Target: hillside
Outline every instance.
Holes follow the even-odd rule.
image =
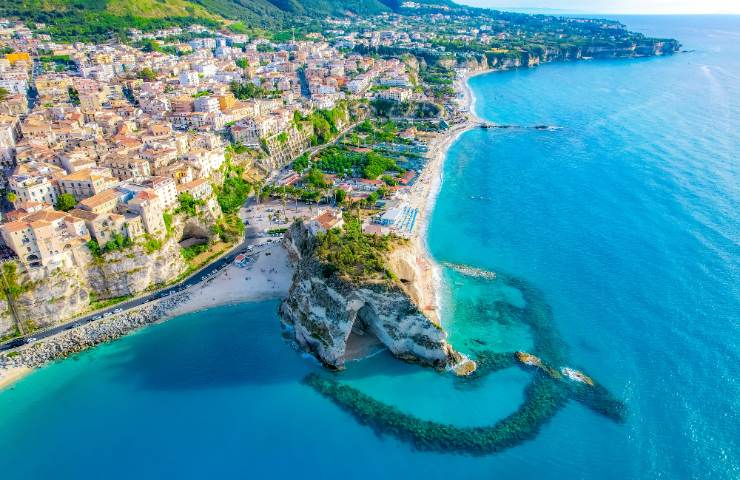
[[[26,21],[46,24],[48,33],[62,41],[84,40],[105,41],[112,33],[122,37],[130,27],[148,30],[171,25],[185,25],[199,23],[213,26],[231,21],[239,21],[250,27],[277,29],[286,27],[301,17],[319,18],[327,15],[351,13],[362,14],[375,14],[398,8],[398,0],[176,0],[4,0],[0,5],[0,16],[18,17]]]

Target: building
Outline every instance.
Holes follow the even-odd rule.
[[[58,196],[58,191],[56,183],[57,179],[63,177],[65,174],[64,170],[59,167],[49,164],[32,161],[30,162],[21,164],[16,167],[8,178],[8,184],[11,191],[17,195],[17,202],[42,202],[53,205],[57,202]]]
[[[87,229],[90,235],[98,244],[102,246],[114,239],[116,235],[121,235],[125,237],[133,239],[143,234],[143,229],[140,218],[135,216],[128,218],[126,216],[112,212],[97,213],[90,211],[79,209],[74,209],[68,213],[81,221],[82,221]]]
[[[329,230],[335,228],[341,228],[344,224],[343,216],[341,210],[330,209],[319,213],[314,219],[324,230]]]
[[[125,194],[117,189],[112,188],[104,191],[82,200],[77,205],[77,209],[89,211],[97,214],[102,213],[112,212],[124,198]]]
[[[77,201],[90,197],[115,186],[118,182],[112,175],[111,170],[107,168],[89,168],[72,173],[63,177],[58,180],[60,193],[68,193],[74,196]]]
[[[205,112],[209,113],[221,111],[220,110],[219,100],[213,97],[209,96],[202,96],[195,99],[194,104],[194,110],[197,112]]]
[[[204,200],[210,197],[212,193],[212,186],[204,179],[197,179],[190,182],[181,184],[177,186],[178,196],[183,193],[187,193],[196,199]]]
[[[163,213],[158,196],[151,190],[147,189],[139,192],[121,208],[127,213],[138,215],[141,219],[143,227],[145,232],[156,237],[161,237],[165,235],[166,231],[163,217]]]
[[[403,102],[409,100],[411,97],[411,91],[405,88],[392,87],[381,91],[377,93],[377,97],[383,99],[390,100],[398,102]]]
[[[176,183],[174,179],[170,177],[160,176],[154,176],[142,182],[142,185],[153,190],[159,199],[162,210],[167,210],[176,205],[178,192]]]
[[[11,166],[15,163],[16,143],[21,135],[21,125],[18,117],[6,115],[0,115],[0,167],[6,167]]]
[[[13,250],[23,264],[31,267],[48,266],[59,266],[72,263],[73,259],[71,255],[73,249],[80,246],[90,239],[89,232],[84,221],[64,212],[54,211],[50,206],[28,214],[17,220],[0,225],[0,234],[5,244]]]
[[[126,180],[126,179],[147,177],[151,175],[151,169],[150,162],[145,159],[136,157],[132,155],[123,153],[116,153],[114,152],[106,156],[101,160],[100,165],[111,169],[112,175],[121,180]]]

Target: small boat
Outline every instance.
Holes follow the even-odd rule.
[[[542,360],[538,357],[527,352],[517,351],[516,354],[519,361],[524,364],[539,367],[543,367]]]
[[[589,377],[581,372],[577,370],[566,367],[561,368],[561,373],[566,377],[572,380],[577,382],[584,383],[592,387],[594,384],[593,380]]]

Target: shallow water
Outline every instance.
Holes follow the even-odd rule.
[[[303,381],[308,374],[324,372],[282,339],[274,301],[221,307],[177,318],[38,371],[0,395],[0,464],[3,478],[121,478],[201,477],[410,478],[738,478],[737,414],[740,393],[734,368],[738,361],[738,265],[740,186],[737,153],[740,149],[740,20],[709,17],[628,17],[627,23],[648,33],[679,37],[694,53],[649,60],[555,64],[536,69],[476,77],[472,81],[479,115],[500,123],[558,125],[560,131],[476,130],[464,134],[450,150],[442,190],[430,226],[430,248],[439,261],[465,264],[498,272],[495,282],[445,270],[444,316],[452,343],[468,354],[533,350],[555,366],[565,363],[582,369],[626,404],[627,420],[619,424],[573,400],[556,412],[532,440],[494,455],[476,456],[417,451],[413,444],[364,425]],[[415,418],[468,427],[489,426],[518,410],[536,373],[519,368],[505,368],[468,382],[400,362],[383,352],[331,377]]]

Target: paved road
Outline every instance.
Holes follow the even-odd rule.
[[[79,317],[62,324],[21,337],[16,338],[0,345],[0,351],[4,351],[54,335],[60,332],[74,328],[83,324],[102,319],[108,313],[112,314],[117,310],[125,311],[181,291],[197,284],[211,276],[214,272],[219,271],[231,264],[238,254],[247,252],[247,246],[264,240],[256,235],[250,235],[240,244],[236,246],[227,254],[218,260],[203,267],[195,273],[178,283],[117,304],[105,309]],[[250,253],[259,253],[273,244],[262,243]]]

